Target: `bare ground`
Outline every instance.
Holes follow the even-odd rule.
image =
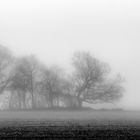
[[[34,139],[32,138],[37,139],[41,138],[44,139],[48,138],[55,139],[118,139],[140,139],[140,112],[115,111],[80,111],[70,111],[72,112],[64,111],[49,111],[45,112],[43,111],[35,112],[37,111],[32,112],[28,112],[24,111],[22,112],[1,112],[0,115],[0,137],[4,139]]]

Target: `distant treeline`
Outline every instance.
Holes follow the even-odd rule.
[[[88,52],[76,52],[72,59],[73,70],[71,73],[67,73],[59,66],[47,66],[42,64],[35,56],[31,55],[32,56],[17,57],[13,56],[10,50],[5,47],[0,46],[0,93],[3,94],[9,93],[10,97],[8,100],[8,109],[26,109],[57,108],[83,108],[82,102],[94,103],[107,102],[112,102],[116,101],[121,98],[124,90],[122,84],[123,81],[121,76],[117,75],[113,78],[108,78],[112,76],[110,76],[110,69],[109,65],[101,61],[94,57]]]

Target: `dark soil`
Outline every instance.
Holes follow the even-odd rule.
[[[140,139],[140,126],[139,122],[133,121],[134,122],[124,121],[113,121],[109,122],[105,121],[96,122],[95,120],[81,121],[76,120],[66,121],[60,121],[35,120],[12,120],[10,121],[1,121],[0,124],[0,135],[1,139],[52,139],[57,139],[57,140],[61,139],[61,140],[65,139],[70,140],[74,139],[78,140],[85,139],[83,140],[96,139],[103,139],[101,140],[107,139],[117,140],[121,139],[126,140],[132,139],[130,140]]]

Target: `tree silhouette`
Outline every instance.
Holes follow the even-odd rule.
[[[31,98],[32,109],[37,109],[37,98],[42,96],[46,99],[48,106],[52,108],[55,107],[60,107],[60,102],[64,101],[62,102],[68,107],[72,108],[77,107],[81,108],[83,102],[93,103],[102,102],[108,102],[112,103],[119,100],[122,97],[124,90],[122,83],[123,81],[122,77],[119,75],[113,78],[109,78],[110,74],[110,69],[109,65],[101,61],[94,57],[88,52],[79,52],[75,53],[72,60],[74,68],[74,71],[70,75],[66,74],[63,70],[56,66],[54,67],[47,67],[39,62],[37,58],[33,56],[26,56],[17,58],[13,56],[7,48],[0,46],[0,94],[7,90],[11,92],[11,100],[17,99],[15,95],[18,94],[18,100],[20,108],[27,108],[26,103],[26,96],[30,94]],[[12,103],[10,101],[9,105]]]
[[[110,71],[110,69],[108,65],[91,56],[91,54],[87,52],[79,52],[75,54],[73,59],[73,63],[75,70],[73,81],[74,85],[75,93],[74,91],[75,97],[76,99],[77,97],[78,106],[81,107],[83,101],[88,102],[94,102],[95,100],[110,101],[115,99],[119,99],[121,97],[121,93],[122,89],[121,85],[119,81],[115,82],[107,82],[107,78],[108,74]]]

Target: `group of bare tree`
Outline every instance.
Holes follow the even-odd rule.
[[[121,98],[124,90],[122,84],[122,79],[120,75],[117,75],[114,79],[109,78],[110,68],[108,64],[104,63],[93,57],[90,53],[86,52],[79,52],[75,53],[72,60],[73,64],[74,71],[70,74],[66,74],[63,70],[56,66],[52,67],[48,67],[42,64],[38,61],[36,57],[32,56],[17,57],[13,56],[11,52],[6,48],[1,46],[0,49],[0,93],[4,94],[8,92],[10,93],[9,104],[9,108],[16,109],[30,109],[45,108],[64,107],[75,108],[79,108],[83,107],[82,103],[85,102],[91,103],[104,102],[113,102]]]

